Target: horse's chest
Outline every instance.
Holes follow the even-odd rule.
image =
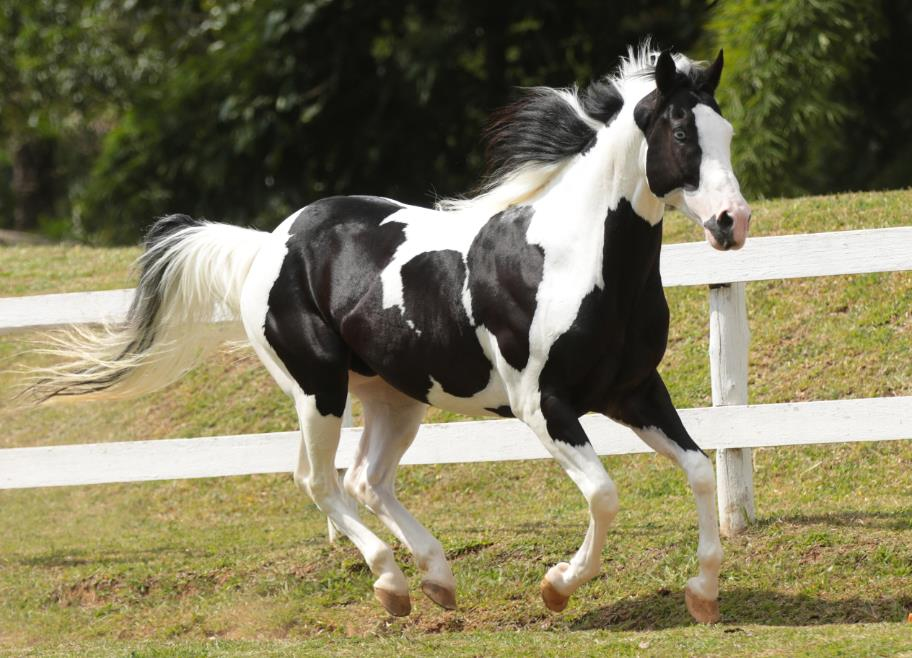
[[[642,363],[654,368],[662,356],[667,338],[668,310],[661,290],[650,289],[640,289],[636,294],[626,291],[595,289],[582,299],[576,316],[570,327],[555,339],[548,349],[546,368],[558,368],[569,381],[593,370],[617,370],[626,365],[638,366]]]
[[[542,392],[558,393],[581,410],[595,409],[605,400],[619,395],[650,375],[660,362],[666,347],[668,327],[668,310],[658,271],[658,262],[647,249],[640,251],[637,258],[630,258],[630,254],[606,248],[603,286],[597,286],[581,297],[571,323],[545,347],[547,355],[540,375],[540,388]]]

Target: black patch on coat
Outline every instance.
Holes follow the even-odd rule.
[[[360,375],[368,377],[375,376],[377,373],[364,362],[356,353],[351,353],[350,370]]]
[[[713,95],[721,74],[721,55],[707,70],[692,66],[687,74],[676,70],[670,54],[663,53],[655,70],[657,88],[641,100],[634,109],[634,118],[647,140],[647,182],[654,195],[661,197],[677,189],[693,190],[699,187],[700,166],[702,158],[693,110],[701,102],[721,114]]]
[[[657,196],[661,197],[679,188],[694,190],[699,187],[702,156],[693,109],[700,100],[695,93],[683,88],[668,99],[662,99],[656,90],[648,95],[638,104],[634,114],[638,124],[645,134],[647,143],[647,158],[646,167],[647,181],[651,191]]]
[[[347,396],[348,369],[355,366],[361,373],[370,369],[359,359],[352,359],[349,347],[344,343],[337,330],[337,318],[365,292],[371,279],[363,274],[379,272],[405,238],[402,224],[390,223],[380,226],[383,220],[403,206],[385,200],[368,197],[334,197],[317,201],[303,210],[293,222],[287,244],[288,250],[277,278],[269,293],[264,329],[266,339],[305,394],[315,396],[317,410],[324,415],[342,416]]]
[[[510,207],[492,217],[481,229],[474,239],[467,256],[473,319],[477,324],[482,325],[496,337],[499,350],[509,365],[518,370],[524,369],[529,359],[529,331],[537,305],[536,296],[543,275],[544,253],[542,247],[527,243],[526,235],[534,210],[529,206]]]
[[[546,420],[546,425],[549,435],[553,440],[562,442],[575,447],[586,445],[589,441],[578,419],[578,415],[572,407],[554,395],[542,395],[541,402],[541,411]]]
[[[668,311],[659,271],[662,225],[651,226],[636,214],[627,200],[621,199],[616,210],[608,212],[604,223],[603,270],[604,288],[595,287],[583,299],[573,323],[552,345],[539,380],[544,418],[560,433],[552,436],[576,446],[581,436],[558,401],[568,407],[577,416],[589,411],[603,412],[610,405],[627,396],[651,376],[663,356],[667,341]],[[546,411],[546,400],[550,400],[554,410],[551,418]]]
[[[408,366],[415,371],[422,367],[449,394],[460,397],[469,397],[483,390],[490,380],[492,365],[484,353],[462,303],[462,294],[467,273],[462,254],[456,251],[446,250],[419,254],[402,267],[405,316],[415,327],[413,334],[421,333],[414,341],[417,350],[413,353],[417,360]]]
[[[486,411],[488,411],[504,418],[514,418],[515,416],[510,406],[506,405],[502,405],[495,408],[486,408]]]
[[[460,397],[470,397],[485,388],[490,380],[492,366],[482,350],[462,303],[462,293],[465,283],[466,269],[461,253],[451,250],[427,252],[417,255],[401,267],[404,312],[398,307],[382,309],[382,286],[379,281],[344,320],[341,329],[343,337],[368,367],[401,391],[414,398],[426,402],[434,378],[446,393]]]
[[[629,426],[640,428],[657,427],[670,439],[686,450],[703,452],[690,436],[680,419],[664,383],[658,373],[654,371],[639,387],[608,405],[604,411],[606,415]]]
[[[404,206],[386,199],[366,196],[344,196],[323,199],[312,204],[301,213],[292,226],[289,247],[295,251],[308,268],[311,292],[324,319],[338,330],[339,321],[367,292],[374,283],[374,279],[392,259],[398,247],[405,241],[404,223],[383,221]]]

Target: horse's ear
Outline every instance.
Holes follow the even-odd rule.
[[[669,50],[663,50],[658,57],[655,66],[655,75],[656,85],[660,95],[668,95],[673,89],[677,72],[676,66],[673,58]]]
[[[716,59],[704,72],[704,79],[700,88],[712,95],[715,91],[719,84],[723,67],[723,51],[721,48]]]

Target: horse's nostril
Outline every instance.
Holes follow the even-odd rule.
[[[727,212],[723,212],[718,216],[717,221],[718,226],[724,230],[728,230],[732,228],[733,224],[733,219]]]

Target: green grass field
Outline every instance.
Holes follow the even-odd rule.
[[[393,543],[413,586],[413,614],[405,619],[390,618],[373,599],[370,574],[349,542],[331,546],[325,541],[325,520],[285,475],[0,492],[0,655],[201,655],[577,655],[912,656],[912,474],[912,441],[900,442],[759,450],[755,452],[758,521],[743,536],[725,541],[720,625],[694,626],[684,608],[682,586],[696,571],[696,522],[694,506],[682,474],[656,455],[611,457],[604,462],[620,488],[621,512],[608,538],[602,574],[578,592],[564,613],[550,614],[539,601],[538,582],[549,566],[572,555],[582,539],[588,519],[583,499],[555,464],[547,461],[401,468],[400,499],[441,539],[456,572],[460,609],[446,613],[422,597],[408,553]],[[755,403],[912,394],[912,273],[749,283],[748,301],[752,332],[750,398]],[[23,410],[10,400],[17,378],[8,372],[0,375],[0,447],[285,430],[295,427],[293,411],[248,350],[220,356],[164,392],[130,403],[90,403]],[[56,246],[0,248],[0,296],[130,287],[128,267],[138,250]],[[911,225],[912,190],[766,202],[754,209],[753,234],[762,235]],[[709,405],[707,291],[696,287],[668,290],[673,322],[669,348],[662,370],[678,406]],[[34,336],[0,336],[0,370],[39,361],[28,351]],[[665,222],[668,243],[701,238],[685,218],[672,215]],[[455,420],[453,415],[432,410],[431,421]],[[367,519],[383,537],[394,541],[374,518]]]

